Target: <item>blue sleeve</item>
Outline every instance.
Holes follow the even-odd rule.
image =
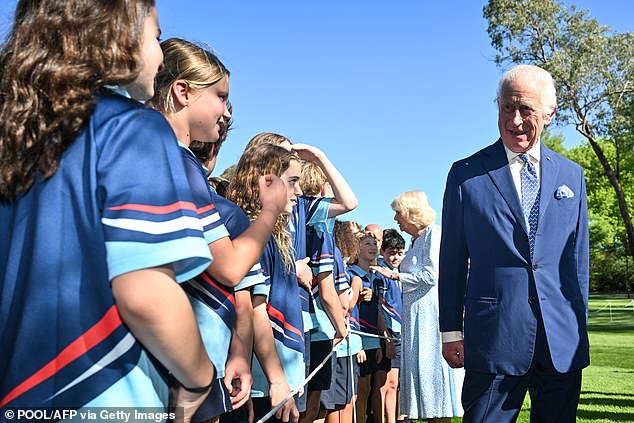
[[[461,184],[459,174],[461,165],[459,161],[452,166],[447,179],[442,210],[442,227],[439,260],[438,277],[439,307],[439,323],[441,332],[456,331],[462,331],[463,326],[464,299],[466,288],[469,256],[464,233],[464,222]]]
[[[321,273],[329,272],[333,272],[334,264],[334,238],[329,234],[325,232],[319,232],[309,228],[306,233],[307,247],[307,255],[310,259],[308,264],[311,269],[314,276],[316,276]]]
[[[320,198],[312,197],[301,197],[305,200],[302,203],[306,211],[306,225],[314,227],[317,230],[323,232],[329,232],[328,219],[328,213],[330,206],[331,198],[318,197]]]
[[[205,238],[208,244],[210,244],[221,238],[228,236],[228,232],[224,225],[220,215],[212,198],[211,192],[202,166],[198,161],[190,150],[183,146],[180,149],[189,185],[192,192],[194,204],[196,205],[197,212],[203,228]]]
[[[140,269],[171,264],[178,281],[183,281],[201,273],[212,261],[198,213],[186,176],[177,143],[170,126],[159,113],[148,109],[134,109],[109,120],[99,127],[95,136],[103,141],[98,144],[97,175],[97,194],[102,212],[102,223],[106,244],[109,278]]]
[[[273,253],[274,245],[271,244],[275,242],[270,238],[259,263],[261,267],[264,282],[254,286],[252,293],[254,295],[263,295],[268,298],[270,291],[271,279],[271,275],[272,269],[274,265],[274,255]]]

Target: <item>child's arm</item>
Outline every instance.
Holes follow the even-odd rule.
[[[355,308],[359,300],[360,294],[360,293],[362,286],[362,281],[360,277],[356,276],[355,275],[352,279],[351,283],[351,287],[353,295],[349,302],[348,308],[351,310]]]
[[[264,296],[258,295],[253,296],[254,318],[254,351],[270,385],[269,392],[272,408],[280,403],[291,391],[286,379],[284,371],[275,347],[274,338],[268,314],[266,310],[266,301]],[[299,413],[292,397],[275,415],[277,419],[281,419],[283,414],[292,416],[292,421],[297,423],[299,419]]]
[[[174,376],[182,385],[191,388],[207,387],[215,379],[216,373],[203,344],[192,308],[183,289],[179,286],[171,269],[163,267],[156,267],[126,273],[112,279],[112,291],[121,318],[133,334]],[[209,392],[197,393],[180,389],[176,397],[179,406],[184,406],[186,415],[193,414]]]
[[[393,343],[389,336],[391,336],[387,328],[384,317],[382,308],[383,300],[383,294],[380,293],[378,297],[379,310],[378,314],[377,325],[379,335],[386,337],[387,338],[380,340],[384,343],[386,351],[386,357],[389,359],[393,359],[395,356],[395,348]]]
[[[253,379],[250,371],[253,340],[253,309],[251,301],[251,295],[249,290],[241,290],[235,292],[236,310],[236,315],[235,324],[233,329],[229,355],[226,366],[224,382],[231,396],[231,403],[233,409],[241,408],[248,400]],[[232,383],[234,381],[237,383],[235,389]]]
[[[328,213],[328,217],[334,217],[350,211],[357,207],[358,201],[353,191],[342,175],[336,168],[323,152],[316,147],[304,144],[293,144],[291,150],[297,152],[301,159],[312,162],[318,165],[324,173],[334,193],[334,198],[332,199]]]
[[[319,285],[319,293],[324,310],[328,316],[336,332],[334,343],[335,345],[342,341],[346,334],[346,328],[344,314],[341,310],[341,303],[334,286],[333,272],[322,272],[317,275],[317,282]]]
[[[262,208],[258,217],[245,232],[233,240],[228,237],[224,237],[212,242],[209,246],[213,261],[206,271],[212,278],[226,286],[233,287],[237,285],[261,256],[280,213],[284,210],[288,200],[285,186],[279,177],[273,175],[261,176],[259,182],[260,197]]]
[[[344,317],[349,312],[350,308],[349,306],[350,302],[350,297],[349,292],[351,288],[347,288],[340,291],[337,294],[339,298],[339,302],[341,306]]]

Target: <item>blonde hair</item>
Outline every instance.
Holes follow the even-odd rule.
[[[419,230],[424,229],[435,221],[436,213],[431,207],[426,194],[422,191],[408,191],[400,194],[391,204],[391,208],[396,212],[401,214],[407,222],[414,225]]]
[[[256,135],[249,141],[245,148],[245,150],[252,148],[259,145],[266,144],[280,145],[284,143],[293,144],[288,138],[281,135],[274,133],[264,132]]]
[[[258,182],[260,176],[271,174],[279,176],[288,169],[292,160],[300,161],[297,155],[279,146],[271,144],[264,144],[245,150],[236,167],[235,173],[228,187],[226,198],[233,202],[243,209],[251,221],[255,220],[261,211],[261,205]],[[294,269],[294,254],[291,236],[288,230],[288,216],[280,216],[275,225],[273,232],[275,242],[286,268],[289,273]]]
[[[155,79],[155,95],[148,103],[162,113],[175,113],[174,100],[171,89],[176,80],[184,80],[192,90],[199,90],[215,84],[230,74],[228,70],[214,53],[196,44],[179,38],[171,38],[160,43],[164,56],[164,62]]]
[[[302,162],[302,169],[300,181],[300,185],[304,195],[312,196],[316,196],[320,195],[323,187],[327,179],[321,168],[313,162]]]

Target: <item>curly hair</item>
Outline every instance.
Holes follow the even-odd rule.
[[[289,168],[291,161],[295,160],[299,162],[298,156],[279,146],[267,143],[245,150],[236,167],[235,173],[228,187],[226,198],[233,202],[243,209],[251,221],[255,220],[261,211],[258,181],[260,176],[270,174],[279,176]],[[275,224],[273,235],[276,244],[286,268],[289,273],[294,269],[294,254],[291,236],[288,230],[288,216],[280,216]]]
[[[0,157],[0,200],[10,200],[29,189],[37,177],[49,178],[57,172],[63,152],[74,142],[77,135],[87,123],[95,107],[95,94],[106,85],[127,85],[138,77],[142,65],[140,47],[145,19],[155,5],[154,0],[22,0],[17,4],[12,31],[0,51]]]
[[[355,233],[355,236],[357,247],[356,251],[357,253],[355,257],[351,257],[348,262],[350,264],[359,264],[359,252],[360,246],[363,240],[370,238],[375,240],[377,240],[376,236],[373,232],[366,230],[361,230]],[[371,264],[376,264],[376,258],[375,258]]]
[[[356,236],[362,229],[361,225],[353,221],[345,221],[335,220],[334,229],[335,244],[342,254],[343,258],[348,260],[348,263],[356,261],[358,256],[358,250],[359,244]]]
[[[263,132],[256,135],[249,141],[245,148],[245,150],[252,148],[259,145],[266,144],[281,145],[285,143],[292,144],[291,140],[285,136],[274,133]]]

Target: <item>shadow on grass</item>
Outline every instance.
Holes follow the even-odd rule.
[[[606,420],[616,422],[630,422],[634,421],[634,412],[606,412],[590,410],[577,410],[577,419],[596,420]]]
[[[601,398],[580,398],[579,403],[582,404],[619,407],[630,408],[634,410],[634,399],[622,398],[620,394],[612,396],[605,396]]]

